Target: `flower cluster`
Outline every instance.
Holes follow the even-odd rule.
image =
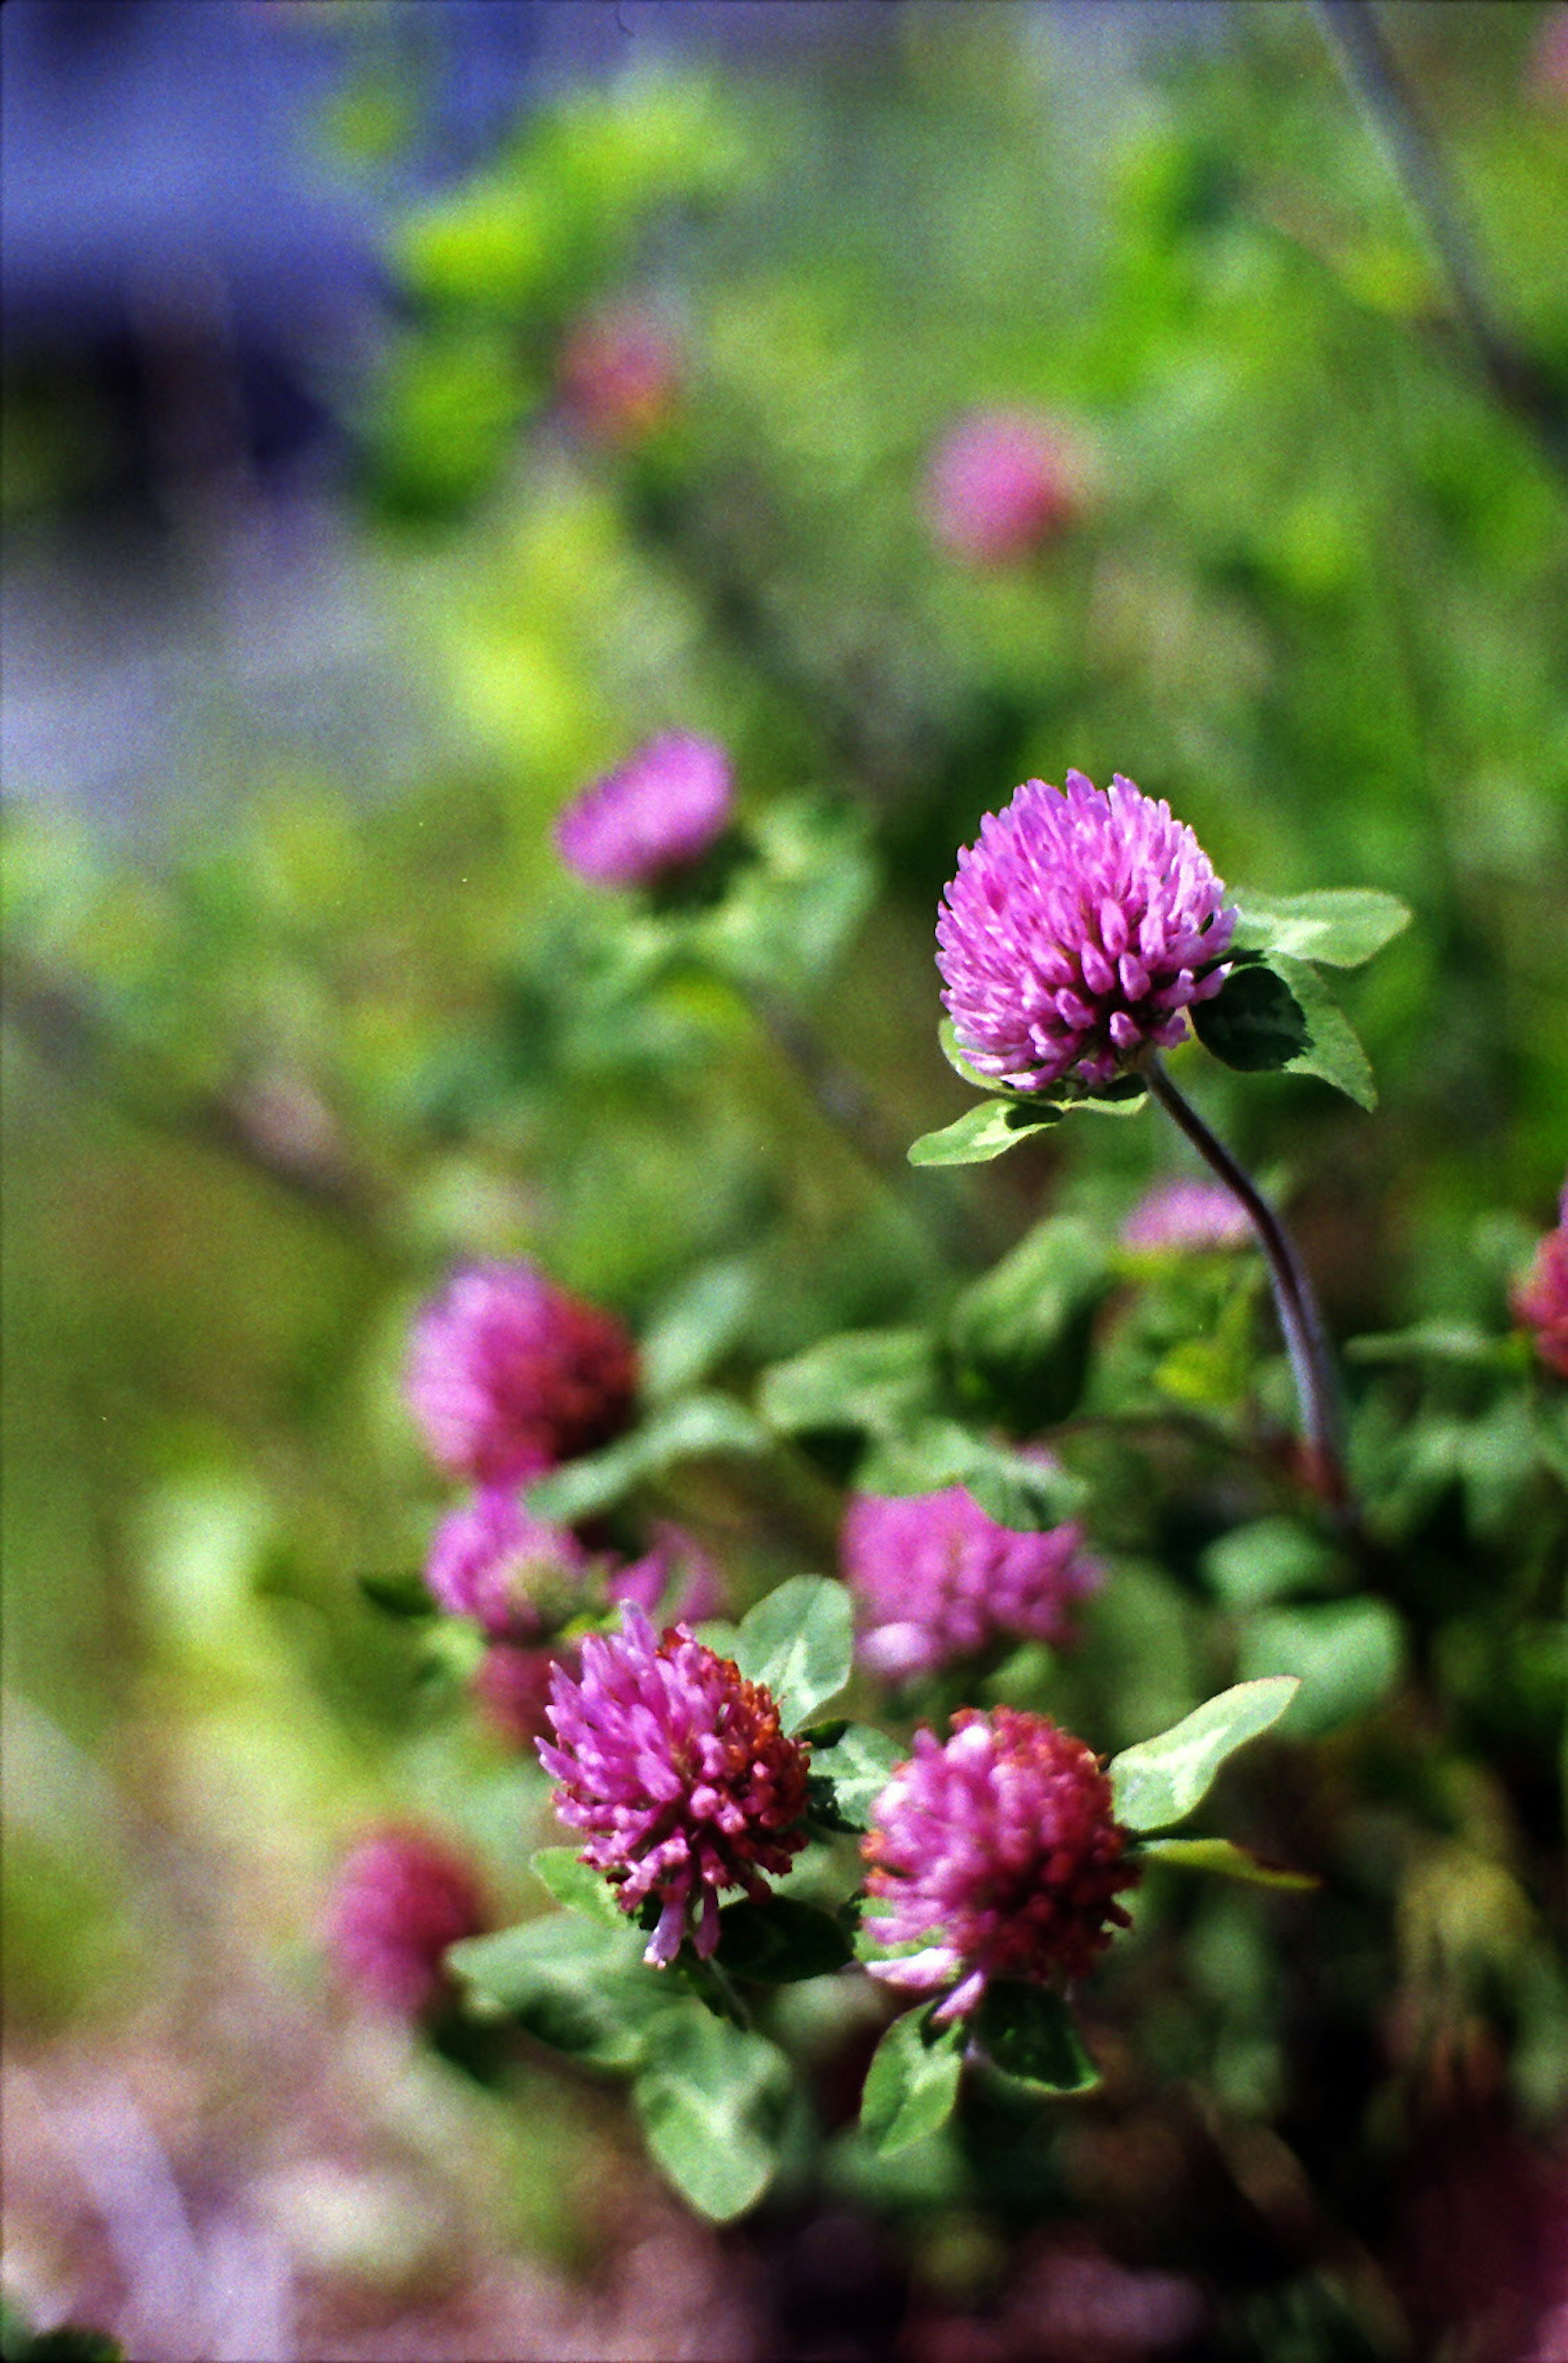
[[[1186,1009],[1219,991],[1236,915],[1192,831],[1120,774],[1102,792],[1079,771],[1068,771],[1065,791],[1030,779],[1000,814],[985,815],[977,842],[962,850],[937,930],[944,1000],[963,1053],[978,1071],[1017,1090],[1042,1090],[1070,1079],[1092,1090],[1110,1082],[1147,1048],[1173,1045],[1186,1032]]]
[[[490,1486],[526,1480],[611,1439],[629,1424],[639,1377],[636,1346],[618,1320],[550,1283],[532,1264],[477,1265],[460,1273],[415,1324],[406,1374],[407,1399],[436,1460],[450,1470]]]
[[[978,568],[1003,565],[1027,558],[1076,520],[1084,500],[1081,464],[1076,446],[1056,424],[1025,410],[975,411],[958,422],[937,449],[926,486],[928,509],[936,538],[955,556]]]
[[[1101,1569],[1084,1553],[1082,1529],[1072,1522],[1045,1532],[1017,1532],[993,1521],[965,1488],[957,1486],[928,1494],[897,1498],[859,1496],[850,1506],[841,1534],[841,1568],[862,1612],[862,1656],[873,1670],[895,1681],[935,1670],[957,1658],[976,1653],[997,1638],[1035,1638],[1058,1647],[1073,1638],[1073,1610],[1104,1580]]]
[[[1120,1235],[1122,1246],[1139,1251],[1184,1250],[1196,1252],[1233,1248],[1248,1245],[1253,1236],[1249,1217],[1236,1197],[1220,1182],[1177,1178],[1154,1185],[1124,1221]]]
[[[327,1943],[346,1985],[362,2000],[396,2016],[415,2019],[428,2014],[448,1990],[442,1958],[449,1945],[485,1930],[490,1918],[479,1883],[468,1864],[445,1844],[417,1828],[391,1825],[369,1833],[358,1842],[339,1866],[327,1916]]]
[[[646,885],[695,862],[717,838],[728,821],[732,800],[732,776],[727,754],[717,743],[689,733],[668,733],[648,741],[618,768],[583,791],[561,814],[554,832],[557,849],[566,865],[590,882],[614,886]]]
[[[566,1622],[590,1564],[590,1555],[571,1529],[530,1515],[508,1488],[489,1485],[444,1519],[433,1537],[425,1574],[432,1596],[448,1613],[474,1620],[488,1635],[500,1639],[526,1640]]]
[[[1001,1706],[987,1714],[961,1710],[945,1746],[927,1728],[916,1733],[913,1757],[897,1769],[877,1801],[862,1851],[870,1866],[865,1930],[882,1947],[918,1946],[915,1952],[869,1964],[871,1974],[892,1985],[929,1994],[951,1987],[935,2016],[954,2019],[975,2007],[991,1978],[1048,1981],[1079,1977],[1108,1943],[1110,1926],[1129,1925],[1116,1896],[1137,1881],[1138,1868],[1125,1858],[1127,1834],[1114,1820],[1110,1784],[1091,1749],[1042,1715]]]
[[[1517,1284],[1513,1295],[1513,1308],[1519,1322],[1533,1333],[1538,1358],[1558,1376],[1568,1379],[1568,1186],[1565,1182],[1560,1204],[1560,1224],[1540,1239],[1529,1267]]]
[[[768,1692],[678,1625],[659,1636],[639,1608],[627,1606],[620,1634],[589,1636],[583,1644],[580,1679],[557,1666],[550,1715],[557,1744],[539,1743],[539,1757],[558,1785],[556,1809],[562,1819],[589,1836],[581,1859],[610,1877],[623,1910],[634,1914],[651,1898],[658,1900],[659,1918],[645,1957],[652,1966],[670,1963],[690,1927],[699,1957],[708,1957],[718,1941],[718,1893],[735,1886],[759,1901],[768,1892],[762,1872],[782,1873],[803,1843],[808,1749],[782,1732],[777,1706]]]

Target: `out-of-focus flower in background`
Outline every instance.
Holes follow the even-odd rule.
[[[897,1681],[931,1671],[1002,1639],[1037,1639],[1059,1647],[1073,1638],[1074,1609],[1104,1581],[1104,1570],[1083,1550],[1083,1529],[1072,1521],[1044,1532],[1015,1532],[993,1520],[965,1488],[957,1486],[927,1494],[898,1497],[857,1496],[849,1506],[840,1537],[843,1573],[858,1601],[862,1626],[859,1655],[874,1672]]]
[[[442,2000],[448,1986],[441,1958],[450,1945],[482,1932],[489,1924],[488,1906],[474,1869],[447,1842],[417,1827],[397,1825],[371,1831],[357,1843],[339,1866],[328,1907],[326,1931],[328,1948],[344,1983],[364,2002],[409,2020],[425,2016]]]
[[[650,739],[620,766],[583,791],[560,815],[555,831],[557,849],[567,866],[591,883],[621,887],[651,884],[695,862],[715,842],[728,822],[733,794],[730,763],[722,747],[695,735],[678,731]]]
[[[1512,1301],[1516,1318],[1533,1334],[1537,1355],[1559,1377],[1568,1378],[1568,1187],[1565,1183],[1560,1208],[1562,1219],[1539,1243],[1531,1261],[1515,1286]]]
[[[927,511],[936,538],[951,554],[978,568],[1016,565],[1066,532],[1084,514],[1088,499],[1088,467],[1083,439],[1058,423],[1027,410],[975,410],[952,426],[932,457],[926,484]]]
[[[590,439],[617,448],[634,445],[669,421],[679,408],[684,371],[680,348],[671,328],[647,305],[627,301],[606,307],[579,323],[566,337],[558,366],[562,405],[573,426]]]

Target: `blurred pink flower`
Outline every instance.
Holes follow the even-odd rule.
[[[441,1959],[448,1946],[486,1929],[489,1915],[479,1882],[468,1863],[443,1841],[410,1825],[388,1825],[366,1834],[341,1862],[328,1905],[326,1939],[341,1977],[361,2001],[410,2020],[423,2015],[440,2000],[447,1983]]]
[[[1041,1714],[1000,1706],[988,1713],[961,1709],[945,1747],[925,1727],[916,1733],[913,1757],[897,1769],[873,1806],[873,1825],[861,1844],[869,1865],[864,1930],[879,1946],[919,1945],[913,1955],[867,1964],[872,1976],[923,1994],[952,1987],[935,2016],[948,2021],[973,2009],[992,1979],[1075,1980],[1108,1944],[1111,1926],[1129,1924],[1115,1895],[1137,1882],[1139,1867],[1123,1859],[1128,1834],[1114,1821],[1110,1784],[1091,1749]]]
[[[1175,1179],[1155,1184],[1131,1211],[1121,1227],[1122,1245],[1140,1251],[1227,1249],[1249,1245],[1254,1236],[1250,1220],[1238,1200],[1220,1183],[1199,1180]]]
[[[581,322],[570,333],[562,350],[558,374],[563,405],[574,427],[593,439],[616,448],[635,444],[671,419],[680,404],[683,373],[680,351],[668,327],[648,307],[630,302],[610,305]]]
[[[482,1714],[495,1733],[512,1746],[528,1748],[549,1734],[548,1710],[553,1674],[558,1662],[573,1671],[578,1659],[575,1645],[525,1645],[497,1639],[485,1651],[473,1678],[472,1692]]]
[[[863,1662],[895,1681],[929,1672],[1001,1638],[1034,1638],[1060,1647],[1073,1639],[1073,1610],[1101,1585],[1104,1570],[1083,1551],[1082,1527],[1071,1522],[1046,1532],[1019,1532],[995,1523],[963,1486],[895,1499],[862,1494],[851,1502],[841,1534],[841,1569],[862,1611]]]
[[[1228,971],[1221,964],[1236,923],[1222,885],[1190,829],[1119,773],[1106,792],[1072,770],[1062,791],[1035,779],[1025,782],[1000,814],[984,815],[976,844],[962,849],[936,929],[944,999],[963,1055],[981,1073],[1019,1090],[1043,1090],[1070,1077],[1093,1089],[1108,1083],[1147,1048],[1171,1046],[1185,1035],[1187,1006],[1218,993]]]
[[[471,1618],[496,1638],[529,1639],[565,1622],[580,1597],[592,1559],[571,1529],[530,1515],[508,1487],[487,1486],[440,1522],[432,1539],[425,1577],[431,1594],[448,1613]]]
[[[661,1522],[655,1525],[653,1545],[644,1556],[611,1572],[606,1588],[611,1602],[633,1604],[658,1623],[698,1624],[721,1614],[725,1604],[723,1581],[713,1560],[694,1537],[673,1523]]]
[[[1517,1282],[1512,1295],[1513,1311],[1521,1325],[1533,1332],[1537,1355],[1558,1376],[1568,1379],[1568,1186],[1565,1182],[1560,1204],[1560,1224],[1540,1240],[1530,1264]]]
[[[1568,108],[1568,6],[1558,6],[1543,16],[1526,69],[1529,92],[1537,100],[1555,108]]]
[[[629,1425],[639,1376],[635,1343],[616,1317],[554,1286],[530,1263],[477,1265],[461,1272],[415,1322],[406,1374],[407,1401],[439,1464],[488,1485],[526,1480],[609,1440]]]
[[[557,849],[565,864],[590,882],[614,886],[644,885],[697,860],[723,831],[730,815],[732,784],[728,758],[717,743],[688,733],[670,733],[650,739],[622,765],[581,793],[561,814],[554,831]]]
[[[762,1872],[782,1873],[802,1844],[808,1752],[805,1744],[784,1735],[773,1697],[679,1625],[658,1636],[639,1608],[627,1606],[621,1634],[588,1636],[583,1643],[580,1679],[557,1666],[549,1713],[557,1745],[539,1744],[539,1758],[557,1784],[556,1812],[563,1821],[590,1836],[580,1859],[609,1876],[624,1911],[634,1914],[648,1897],[658,1897],[662,1913],[644,1958],[657,1967],[673,1959],[694,1918],[695,1951],[706,1958],[717,1944],[719,1892],[737,1885],[759,1902],[769,1895]]]
[[[1028,557],[1077,521],[1085,502],[1082,456],[1076,442],[1058,424],[1023,410],[979,410],[965,416],[951,429],[932,458],[927,486],[928,511],[938,539],[955,556],[980,568],[1005,565]]]

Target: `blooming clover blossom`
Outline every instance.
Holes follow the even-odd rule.
[[[571,1613],[591,1563],[589,1555],[569,1528],[531,1516],[507,1487],[488,1486],[440,1522],[432,1539],[425,1577],[431,1594],[448,1613],[471,1618],[495,1638],[527,1639],[562,1624]]]
[[[989,1713],[962,1709],[944,1746],[925,1727],[916,1733],[913,1757],[897,1769],[877,1801],[862,1850],[870,1866],[865,1930],[881,1946],[918,1945],[911,1955],[867,1964],[873,1977],[927,1994],[952,1986],[934,2016],[950,2021],[974,2008],[992,1977],[1041,1981],[1079,1977],[1109,1942],[1109,1926],[1129,1925],[1116,1894],[1135,1883],[1140,1869],[1123,1858],[1129,1834],[1114,1821],[1110,1783],[1089,1747],[1041,1714],[1000,1706]]]
[[[680,391],[681,363],[673,338],[655,315],[641,305],[623,304],[606,308],[580,323],[569,335],[561,356],[560,379],[565,408],[579,429],[599,442],[616,447],[636,443],[664,423],[673,411]]]
[[[1072,1638],[1072,1609],[1103,1581],[1103,1570],[1082,1551],[1082,1528],[1071,1522],[1046,1532],[1017,1532],[993,1521],[965,1487],[956,1486],[927,1494],[896,1498],[859,1496],[851,1503],[840,1537],[843,1572],[862,1609],[863,1660],[877,1672],[895,1680],[931,1671],[1000,1637],[1036,1638],[1059,1647]]]
[[[1248,1245],[1255,1236],[1244,1209],[1224,1184],[1198,1180],[1176,1179],[1155,1184],[1135,1206],[1123,1224],[1120,1236],[1123,1247],[1148,1251],[1227,1249]]]
[[[1034,779],[1025,782],[1000,814],[985,815],[976,844],[961,850],[937,930],[943,994],[962,1050],[975,1070],[1018,1090],[1042,1090],[1071,1077],[1091,1089],[1106,1085],[1148,1047],[1170,1047],[1184,1035],[1187,1007],[1219,992],[1236,915],[1192,830],[1118,773],[1106,792],[1073,770],[1062,791]]]
[[[407,1399],[438,1463],[486,1485],[525,1480],[610,1439],[628,1425],[638,1381],[637,1348],[619,1321],[552,1284],[531,1263],[481,1265],[458,1273],[442,1295],[424,1309],[414,1327],[406,1375]]]
[[[345,1982],[364,2001],[401,2017],[418,2018],[441,1998],[447,1984],[441,1958],[448,1946],[485,1929],[489,1917],[479,1884],[468,1864],[442,1842],[416,1828],[391,1825],[368,1834],[355,1845],[339,1867],[327,1916],[327,1942]]]
[[[934,455],[927,484],[928,509],[936,536],[951,553],[975,566],[998,566],[1027,557],[1071,524],[1081,511],[1084,494],[1078,454],[1073,441],[1052,422],[1027,411],[973,412],[954,425]]]
[[[1513,1291],[1513,1308],[1518,1320],[1534,1333],[1537,1356],[1558,1376],[1568,1379],[1568,1186],[1565,1182],[1560,1204],[1561,1223],[1540,1240],[1530,1263]]]
[[[808,1748],[781,1730],[778,1708],[769,1692],[677,1625],[659,1636],[640,1609],[628,1605],[622,1633],[585,1638],[579,1679],[557,1666],[549,1713],[557,1745],[539,1744],[539,1758],[558,1785],[556,1813],[590,1838],[580,1858],[610,1878],[623,1910],[635,1914],[648,1898],[658,1898],[661,1914],[644,1958],[658,1967],[673,1960],[695,1915],[695,1949],[706,1958],[718,1942],[718,1892],[737,1885],[757,1901],[768,1896],[762,1872],[783,1873],[806,1838],[799,1825],[806,1801]]]
[[[688,733],[668,733],[649,740],[618,768],[581,793],[559,816],[555,832],[556,848],[566,865],[591,882],[615,886],[644,885],[696,861],[719,836],[728,819],[733,796],[729,759],[717,743]]]

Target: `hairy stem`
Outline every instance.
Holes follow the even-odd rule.
[[[1293,1243],[1272,1207],[1245,1171],[1175,1085],[1156,1056],[1144,1070],[1151,1092],[1245,1210],[1256,1232],[1268,1263],[1275,1304],[1299,1398],[1307,1450],[1307,1476],[1316,1492],[1339,1508],[1350,1498],[1340,1447],[1338,1394],[1314,1290]]]

